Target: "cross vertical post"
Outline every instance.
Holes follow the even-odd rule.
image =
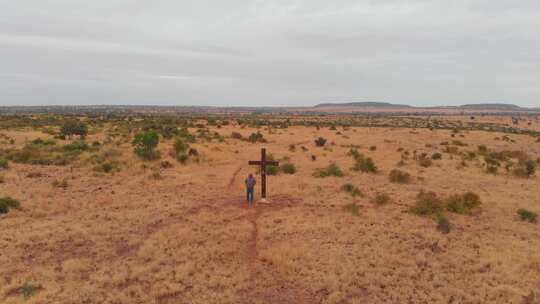
[[[266,198],[266,150],[267,149],[263,148],[261,150],[261,196],[262,198]]]
[[[248,161],[249,166],[250,165],[255,165],[260,166],[261,180],[261,197],[265,200],[267,195],[266,182],[266,166],[269,165],[278,166],[280,162],[274,161],[268,161],[266,157],[266,149],[262,147],[261,152],[261,160],[259,161]]]

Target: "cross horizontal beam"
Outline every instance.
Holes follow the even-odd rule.
[[[277,161],[265,161],[264,164],[269,165],[275,166],[279,166],[279,162]],[[248,164],[251,165],[263,165],[263,162],[261,161],[248,161]]]

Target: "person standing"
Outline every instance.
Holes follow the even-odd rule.
[[[254,188],[256,184],[256,180],[252,174],[249,174],[245,182],[247,194],[247,200],[249,205],[251,205],[253,204],[254,196]]]

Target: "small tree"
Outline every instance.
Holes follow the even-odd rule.
[[[189,146],[190,145],[186,143],[181,139],[179,138],[175,140],[173,147],[176,155],[180,153],[184,153],[188,150]]]
[[[533,176],[535,173],[536,168],[536,164],[531,160],[529,160],[525,162],[525,166],[526,172],[529,177]]]
[[[146,132],[141,132],[136,134],[132,142],[132,146],[134,147],[134,153],[145,160],[149,160],[159,158],[159,154],[155,150],[155,149],[159,143],[159,138],[158,134],[154,131],[148,131]]]
[[[78,135],[82,139],[84,139],[88,133],[88,129],[87,125],[82,122],[78,121],[67,121],[61,128],[61,135],[63,136],[67,136],[70,138],[74,135]]]
[[[322,147],[326,144],[327,140],[325,138],[321,137],[319,137],[319,138],[315,140],[315,142],[316,146],[321,147]]]

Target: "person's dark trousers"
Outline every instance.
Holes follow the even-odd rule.
[[[254,196],[254,189],[252,188],[247,188],[247,200],[250,205],[253,204]]]

